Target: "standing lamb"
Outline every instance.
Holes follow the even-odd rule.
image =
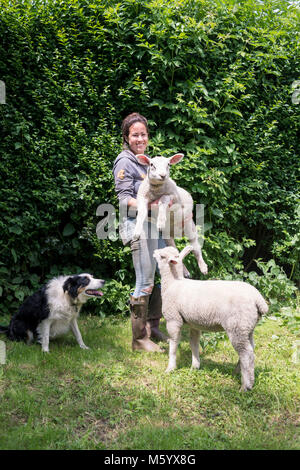
[[[192,353],[192,368],[198,369],[200,365],[199,352],[199,339],[201,331],[220,331],[225,330],[234,348],[240,357],[235,372],[241,371],[242,381],[241,390],[246,391],[252,389],[254,382],[254,352],[253,331],[262,314],[267,314],[268,307],[264,299],[257,289],[245,282],[235,281],[210,280],[202,281],[183,278],[183,258],[193,249],[189,245],[179,254],[178,250],[171,247],[155,250],[154,255],[157,261],[161,276],[162,310],[167,323],[167,328],[170,338],[168,372],[176,368],[176,351],[180,338],[180,334],[183,323],[187,323],[190,327],[190,342]]]
[[[192,251],[196,258],[201,272],[206,275],[208,271],[207,266],[203,259],[195,225],[193,221],[193,200],[190,194],[182,188],[177,186],[175,182],[169,176],[170,165],[173,165],[181,161],[184,155],[179,153],[169,158],[161,157],[155,157],[151,159],[145,155],[140,154],[136,155],[137,160],[143,165],[148,165],[147,176],[141,184],[137,196],[137,208],[138,212],[135,230],[132,238],[136,240],[142,236],[143,224],[148,214],[148,204],[159,199],[158,207],[157,228],[162,234],[168,246],[176,247],[174,240],[174,236],[187,236],[192,247]],[[184,267],[185,277],[189,276],[188,270]],[[173,203],[169,211],[168,208],[170,203]]]

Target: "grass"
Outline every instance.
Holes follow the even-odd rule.
[[[27,346],[22,343],[7,342],[7,363],[0,367],[0,449],[89,449],[132,450],[263,449],[300,449],[300,443],[300,380],[299,364],[292,362],[293,345],[298,338],[275,319],[265,319],[255,330],[256,355],[255,386],[251,392],[239,393],[240,377],[232,374],[238,357],[227,339],[220,337],[207,345],[201,357],[201,369],[197,371],[190,370],[191,356],[188,341],[188,329],[184,330],[178,353],[178,369],[169,375],[164,373],[168,360],[167,348],[165,354],[132,352],[130,347],[131,339],[129,318],[109,318],[102,320],[94,316],[82,316],[79,321],[85,343],[90,346],[91,350],[80,350],[71,334],[50,343],[50,354],[43,354],[38,345]]]

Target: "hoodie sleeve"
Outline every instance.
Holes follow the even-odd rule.
[[[121,158],[116,164],[113,170],[115,183],[115,188],[119,201],[123,204],[127,205],[129,199],[136,198],[135,185],[135,181],[130,163],[126,158]]]

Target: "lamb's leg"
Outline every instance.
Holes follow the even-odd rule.
[[[251,345],[253,349],[253,353],[255,348],[255,347],[253,335],[254,333],[254,331],[252,331],[249,336],[249,338]]]
[[[235,333],[236,334],[229,333],[228,335],[231,342],[234,348],[237,352],[239,356],[239,361],[237,367],[240,367],[241,373],[242,385],[240,390],[243,391],[251,390],[253,386],[254,382],[254,353],[252,344],[249,337],[245,337]]]
[[[167,330],[170,338],[169,343],[169,361],[168,366],[165,372],[169,372],[175,369],[176,369],[176,355],[177,349],[180,339],[181,327],[182,326],[177,323],[179,322],[172,321],[168,321],[167,324]]]
[[[148,203],[146,199],[140,199],[138,203],[137,212],[138,210],[136,221],[135,229],[133,235],[133,240],[137,240],[140,239],[142,233],[144,221],[145,221],[148,213]]]
[[[239,374],[241,372],[240,361],[239,359],[238,362],[235,368],[233,373],[235,374]]]
[[[198,330],[190,328],[190,343],[192,354],[192,369],[199,369],[200,367],[199,348],[199,346],[200,330]]]
[[[167,217],[166,213],[168,208],[169,203],[172,201],[172,197],[168,195],[162,195],[159,200],[158,207],[157,227],[158,231],[163,231],[165,228]]]
[[[238,362],[235,368],[234,373],[235,374],[239,374],[241,371],[240,360],[238,360]],[[252,331],[249,336],[250,343],[252,347],[254,353],[254,346],[255,348],[254,344],[253,335],[253,331]]]
[[[81,349],[89,349],[84,343],[78,326],[77,321],[75,318],[70,324],[71,330],[73,333]]]
[[[242,385],[241,390],[244,391],[251,390],[253,386],[254,382],[254,355],[252,347],[250,343],[249,344],[245,350],[240,353],[241,374],[242,376]]]
[[[189,241],[193,248],[193,253],[196,258],[199,268],[202,273],[206,275],[208,273],[208,269],[206,264],[204,260],[203,261],[202,253],[198,238],[197,233],[196,227],[193,220],[191,218],[187,220],[185,220],[184,231],[185,235],[188,237]]]

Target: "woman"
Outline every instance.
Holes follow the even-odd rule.
[[[137,193],[140,185],[146,175],[146,168],[136,160],[136,154],[144,154],[148,146],[149,136],[147,118],[137,113],[131,113],[122,122],[123,150],[115,160],[113,170],[115,181],[115,188],[120,202],[120,235],[124,244],[130,244],[136,279],[135,289],[130,298],[130,305],[132,329],[132,350],[162,351],[149,337],[161,340],[167,339],[159,330],[159,322],[162,315],[160,288],[154,285],[154,279],[156,264],[153,254],[154,250],[165,246],[164,241],[158,237],[142,239],[133,241],[132,237],[136,221]]]

